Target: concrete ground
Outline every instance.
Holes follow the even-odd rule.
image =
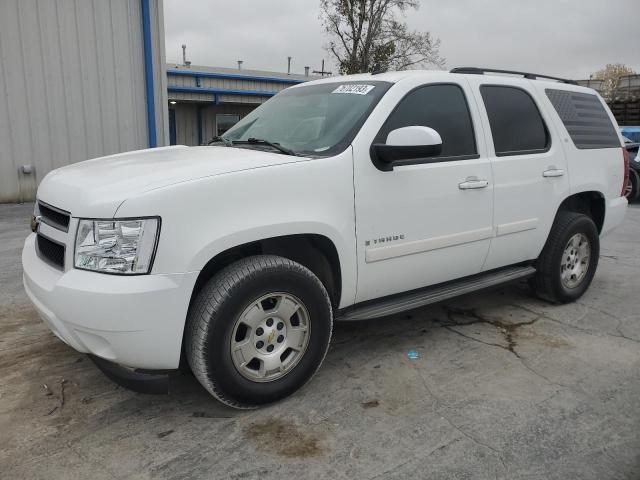
[[[0,207],[0,477],[16,479],[196,478],[467,479],[640,479],[640,207],[631,207],[624,226],[603,240],[600,266],[589,292],[577,303],[556,307],[530,297],[522,284],[464,297],[392,318],[336,326],[332,348],[316,378],[289,400],[258,411],[231,411],[208,396],[192,376],[180,377],[176,388],[169,396],[151,396],[133,393],[111,383],[88,360],[56,339],[38,318],[22,289],[20,253],[32,205],[5,205]]]

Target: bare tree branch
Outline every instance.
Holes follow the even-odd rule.
[[[608,101],[613,100],[616,88],[617,88],[621,77],[637,73],[634,70],[622,64],[607,64],[604,68],[596,72],[591,76],[595,79],[602,80],[602,86],[600,90],[602,96]]]
[[[355,73],[376,70],[399,69],[428,65],[442,66],[445,62],[439,55],[440,41],[428,32],[409,31],[407,25],[397,19],[397,15],[404,15],[408,10],[419,8],[419,0],[321,0],[321,17],[325,30],[330,40],[326,49],[336,60],[342,73]]]

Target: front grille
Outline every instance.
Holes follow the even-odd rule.
[[[39,257],[51,265],[59,269],[64,270],[65,246],[53,241],[46,237],[38,233],[36,240],[36,249]]]
[[[41,201],[38,201],[38,208],[42,221],[55,228],[64,232],[68,232],[70,217],[70,213],[47,204]]]

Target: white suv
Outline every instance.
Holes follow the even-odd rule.
[[[154,391],[163,377],[149,370],[171,370],[187,363],[203,387],[226,404],[246,409],[281,399],[299,389],[318,369],[328,349],[334,320],[357,320],[389,315],[504,282],[528,277],[535,293],[553,302],[570,302],[580,297],[591,283],[598,262],[600,237],[622,222],[626,210],[624,149],[613,115],[595,91],[552,77],[468,68],[447,72],[415,71],[328,78],[289,88],[269,100],[208,146],[159,148],[115,155],[65,167],[48,174],[39,187],[32,234],[27,238],[22,256],[26,291],[52,332],[78,351],[89,353],[104,371],[125,385]]]

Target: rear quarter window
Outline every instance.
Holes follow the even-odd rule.
[[[596,95],[556,89],[545,89],[546,94],[554,108],[558,114],[575,146],[580,149],[620,148],[621,144],[615,128],[610,119],[601,101]]]

